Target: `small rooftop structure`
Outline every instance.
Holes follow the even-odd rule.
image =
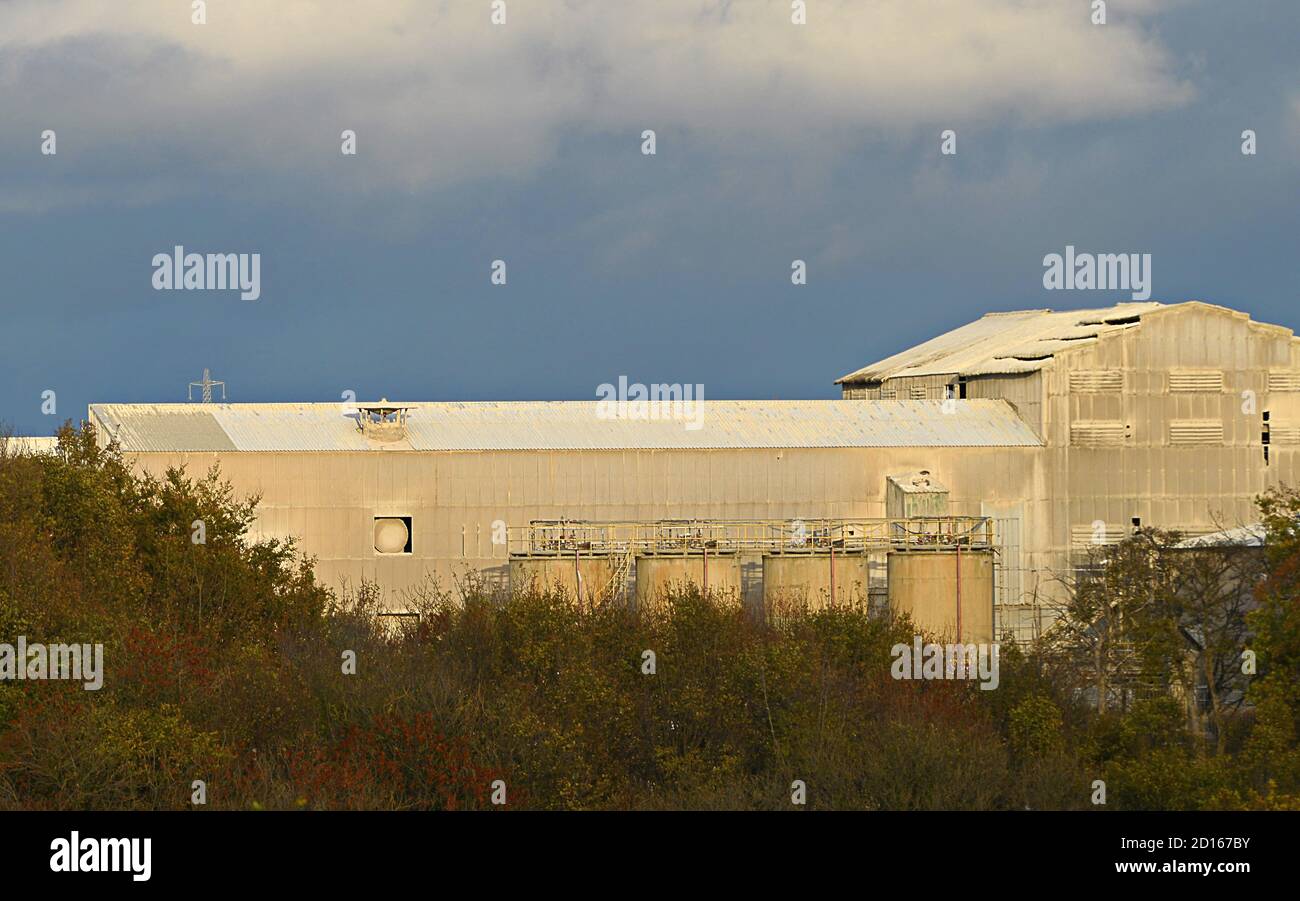
[[[935,478],[928,469],[914,472],[886,476],[886,508],[888,517],[899,519],[946,516],[948,512],[949,489]]]
[[[378,441],[398,441],[406,436],[406,425],[409,412],[415,405],[393,403],[382,397],[378,403],[357,404],[357,420],[359,429],[367,438]]]

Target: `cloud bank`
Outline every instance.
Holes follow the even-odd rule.
[[[1043,0],[888,0],[809,3],[807,26],[791,25],[789,2],[672,0],[630,4],[579,0],[508,2],[506,25],[492,25],[486,2],[283,0],[210,0],[206,25],[193,25],[189,0],[104,3],[87,0],[13,0],[0,6],[0,95],[9,136],[0,147],[6,163],[26,169],[24,181],[9,191],[9,210],[105,201],[106,191],[125,204],[227,181],[246,191],[267,182],[337,190],[435,190],[478,180],[527,179],[555,160],[572,138],[609,138],[636,147],[641,130],[724,153],[850,155],[866,138],[904,141],[915,129],[999,120],[1024,128],[1133,117],[1184,105],[1195,93],[1150,27],[1149,16],[1170,5],[1156,0],[1125,4],[1103,27],[1090,24],[1087,4]],[[39,133],[49,127],[59,133],[60,161],[112,185],[45,184],[35,156]],[[338,180],[339,133],[354,128],[365,171]],[[190,178],[160,178],[180,168]]]

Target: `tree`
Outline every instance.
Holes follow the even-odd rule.
[[[1114,546],[1093,546],[1071,575],[1060,578],[1067,598],[1058,618],[1043,639],[1052,665],[1064,676],[1092,696],[1099,713],[1105,713],[1115,703],[1126,708],[1137,686],[1152,676],[1155,661],[1168,657],[1179,642],[1172,624],[1162,621],[1161,613],[1170,607],[1174,582],[1166,567],[1162,551],[1168,536],[1148,528]]]
[[[1215,749],[1218,754],[1224,753],[1228,733],[1227,720],[1244,703],[1249,677],[1243,673],[1242,656],[1248,644],[1249,630],[1247,617],[1254,604],[1254,590],[1266,573],[1264,557],[1255,548],[1227,546],[1173,550],[1174,591],[1169,616],[1174,618],[1190,646],[1188,658],[1195,668],[1193,687],[1202,682],[1206,688],[1210,720],[1215,738]],[[1205,730],[1199,721],[1199,706],[1193,702],[1194,729],[1202,734]]]
[[[1067,584],[1068,600],[1059,623],[1049,636],[1057,660],[1093,691],[1099,713],[1105,714],[1116,698],[1126,707],[1134,692],[1182,697],[1193,732],[1206,736],[1198,695],[1199,686],[1205,685],[1216,752],[1225,751],[1227,717],[1243,703],[1246,684],[1240,661],[1248,636],[1247,612],[1252,608],[1254,588],[1264,574],[1264,559],[1250,548],[1230,547],[1183,548],[1180,533],[1147,528],[1111,547],[1094,549],[1074,579]]]
[[[1250,614],[1249,621],[1254,633],[1259,676],[1251,685],[1250,695],[1258,705],[1267,699],[1290,710],[1294,727],[1300,729],[1300,626],[1300,490],[1293,488],[1278,488],[1265,493],[1259,500],[1265,536],[1264,541],[1268,573],[1255,592],[1260,606]]]

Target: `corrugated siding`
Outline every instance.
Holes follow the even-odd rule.
[[[690,419],[601,418],[597,401],[415,404],[409,414],[406,439],[389,445],[370,441],[358,430],[355,419],[338,404],[255,404],[93,405],[90,416],[108,437],[116,437],[125,451],[198,451],[473,450],[870,447],[937,447],[1041,446],[1039,439],[1006,402],[994,400],[938,401],[705,401],[698,429]]]
[[[1269,425],[1269,436],[1271,444],[1300,444],[1300,425],[1274,422]]]
[[[1011,403],[1023,419],[1040,435],[1043,431],[1043,372],[1005,376],[987,376],[968,379],[965,383],[966,397],[973,399],[1000,399]]]

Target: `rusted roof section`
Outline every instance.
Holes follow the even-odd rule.
[[[1034,310],[988,313],[980,319],[842,377],[835,383],[879,381],[900,377],[944,375],[966,376],[1031,372],[1043,368],[1056,354],[1092,341],[1105,332],[1131,327],[1144,315],[1161,308],[1160,302],[1118,304],[1110,307],[1070,311]]]
[[[697,417],[691,409],[644,411],[630,404],[619,419],[597,401],[421,403],[412,404],[401,441],[374,441],[359,430],[355,410],[336,404],[99,404],[90,406],[90,419],[106,438],[115,438],[125,452],[270,451],[400,451],[874,447],[1036,447],[1042,442],[1004,400],[952,401],[875,401],[849,400],[765,401],[707,400]]]

